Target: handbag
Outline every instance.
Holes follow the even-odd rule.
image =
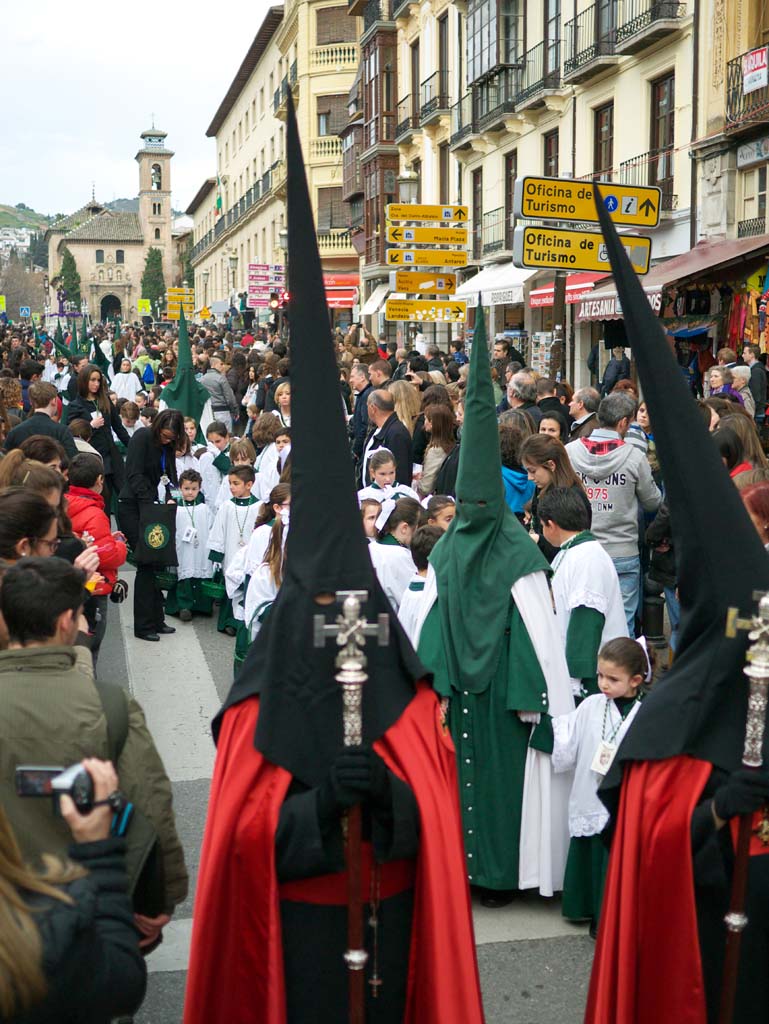
[[[177,504],[142,503],[139,508],[139,535],[134,554],[136,565],[178,566],[176,546],[176,520]]]

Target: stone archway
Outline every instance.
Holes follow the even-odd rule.
[[[105,322],[109,319],[121,316],[122,308],[121,300],[115,294],[107,294],[101,299],[100,308],[100,319]]]

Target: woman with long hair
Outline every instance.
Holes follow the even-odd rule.
[[[760,439],[753,419],[743,412],[735,412],[720,418],[718,429],[729,426],[740,438],[745,459],[751,464],[751,469],[769,469],[769,463],[761,445]],[[739,407],[735,406],[735,410]]]
[[[289,381],[285,381],[277,386],[274,395],[274,400],[276,408],[272,411],[274,416],[277,417],[282,426],[286,427],[290,427],[291,423],[291,390]]]
[[[90,423],[92,431],[91,443],[102,458],[104,466],[104,491],[105,509],[110,510],[112,493],[118,494],[124,482],[124,468],[123,459],[112,437],[112,433],[127,447],[131,439],[123,424],[115,405],[110,401],[108,382],[98,367],[88,363],[78,372],[76,398],[67,405],[67,420],[84,419]]]
[[[398,419],[408,430],[413,437],[415,425],[420,412],[421,404],[420,395],[412,385],[402,380],[392,380],[388,382],[387,390],[392,394],[394,402],[394,410]]]
[[[546,434],[535,434],[525,439],[521,447],[520,461],[537,488],[531,500],[531,514],[530,531],[538,546],[548,561],[552,562],[559,549],[550,544],[543,536],[537,510],[540,496],[550,487],[574,488],[583,500],[588,511],[589,520],[592,521],[592,507],[582,484],[574,471],[563,443],[556,438]]]
[[[179,411],[166,409],[158,414],[150,427],[136,432],[130,441],[126,456],[126,478],[119,497],[118,515],[120,526],[132,549],[136,550],[140,535],[140,505],[158,501],[158,489],[161,484],[167,501],[175,504],[170,493],[170,486],[177,487],[176,452],[185,434],[183,413]],[[165,623],[162,593],[156,583],[154,566],[148,563],[137,566],[134,590],[134,635],[139,639],[157,642],[162,634],[171,634],[176,630]]]
[[[425,497],[432,493],[436,476],[446,458],[456,445],[456,420],[453,409],[442,404],[429,406],[425,412],[425,429],[429,436],[429,441],[423,457],[422,473],[416,487],[420,497]]]
[[[765,548],[769,553],[769,482],[753,483],[741,490],[740,496]]]
[[[127,890],[124,840],[110,837],[113,813],[106,798],[118,788],[118,778],[111,763],[89,758],[82,763],[93,780],[96,805],[88,814],[81,814],[67,795],[60,798],[61,813],[75,840],[66,863],[45,855],[41,872],[27,867],[5,813],[0,806],[0,1020],[16,1024],[56,1024],[63,1021],[102,1021],[135,1012],[143,1000],[146,984],[146,964],[140,953]]]
[[[415,423],[413,437],[413,461],[417,464],[422,464],[429,439],[425,426],[425,416],[428,409],[432,406],[442,405],[452,411],[454,407],[450,393],[445,386],[438,384],[430,384],[421,395],[421,411]]]

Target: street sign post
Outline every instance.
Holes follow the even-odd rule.
[[[435,227],[409,227],[398,225],[388,225],[386,235],[388,242],[398,244],[414,243],[419,244],[452,245],[466,245],[468,238],[467,228]]]
[[[385,208],[386,217],[388,221],[432,221],[467,222],[468,216],[468,207],[460,205],[426,205],[410,204],[387,204]]]
[[[454,295],[457,285],[457,275],[446,273],[436,274],[414,271],[391,271],[390,276],[390,288],[393,292],[412,294]]]
[[[593,183],[569,179],[526,176],[515,181],[514,216],[530,219],[580,223],[599,222],[594,200]],[[609,182],[597,182],[600,194],[613,222],[617,224],[646,228],[656,227],[659,222],[661,203],[661,189],[657,187],[638,186]]]
[[[29,319],[31,315],[31,306],[21,306],[19,309],[19,314],[21,318],[25,318]]]
[[[137,301],[137,313],[140,315],[152,316],[151,304],[151,300],[142,298]]]
[[[392,266],[445,267],[467,267],[467,252],[463,250],[434,249],[427,250],[386,249],[387,265]]]
[[[166,294],[167,306],[167,316],[169,320],[180,320],[180,309],[184,310],[185,319],[192,319],[194,316],[194,288],[174,287],[168,289]]]
[[[597,232],[581,231],[540,226],[515,228],[513,244],[513,264],[519,267],[542,268],[558,270],[611,271],[610,260],[601,234]],[[651,239],[645,236],[633,235],[621,235],[620,239],[634,269],[639,274],[646,274],[650,268],[651,250]]]
[[[467,302],[462,300],[441,301],[419,300],[387,299],[385,307],[385,320],[390,321],[446,322],[463,323],[466,319]]]

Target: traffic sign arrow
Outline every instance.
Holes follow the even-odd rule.
[[[388,236],[392,241],[397,242],[401,241],[402,237],[402,228],[388,228]]]
[[[385,320],[391,321],[444,322],[464,322],[466,318],[467,302],[458,300],[448,301],[418,300],[388,299],[385,306]]]
[[[409,221],[413,222],[430,221],[445,221],[450,222],[467,220],[468,210],[467,206],[447,205],[429,205],[405,203],[395,204],[391,203],[386,205],[385,209],[386,217],[389,221]]]
[[[516,227],[513,242],[513,265],[520,267],[611,272],[611,265],[602,233],[596,232],[562,229],[546,226]],[[620,240],[636,273],[641,274],[648,273],[651,257],[651,239],[645,236],[625,234],[620,236]]]
[[[390,275],[390,287],[392,291],[410,294],[454,295],[457,285],[457,275],[449,273],[433,273],[414,271],[393,271]]]
[[[601,199],[614,223],[645,228],[656,227],[659,221],[661,191],[659,187],[629,185],[610,182],[587,182],[580,180],[531,176],[516,179],[514,195],[514,215],[521,218],[575,223],[598,222],[593,186],[597,185]]]
[[[657,208],[650,198],[648,198],[640,204],[640,210],[646,212],[647,216],[656,213]]]
[[[397,226],[387,225],[386,234],[388,242],[408,244],[412,243],[436,245],[467,245],[467,228],[448,227],[444,226],[428,227]]]
[[[400,261],[400,250],[387,250],[388,262],[390,264],[398,264]]]

